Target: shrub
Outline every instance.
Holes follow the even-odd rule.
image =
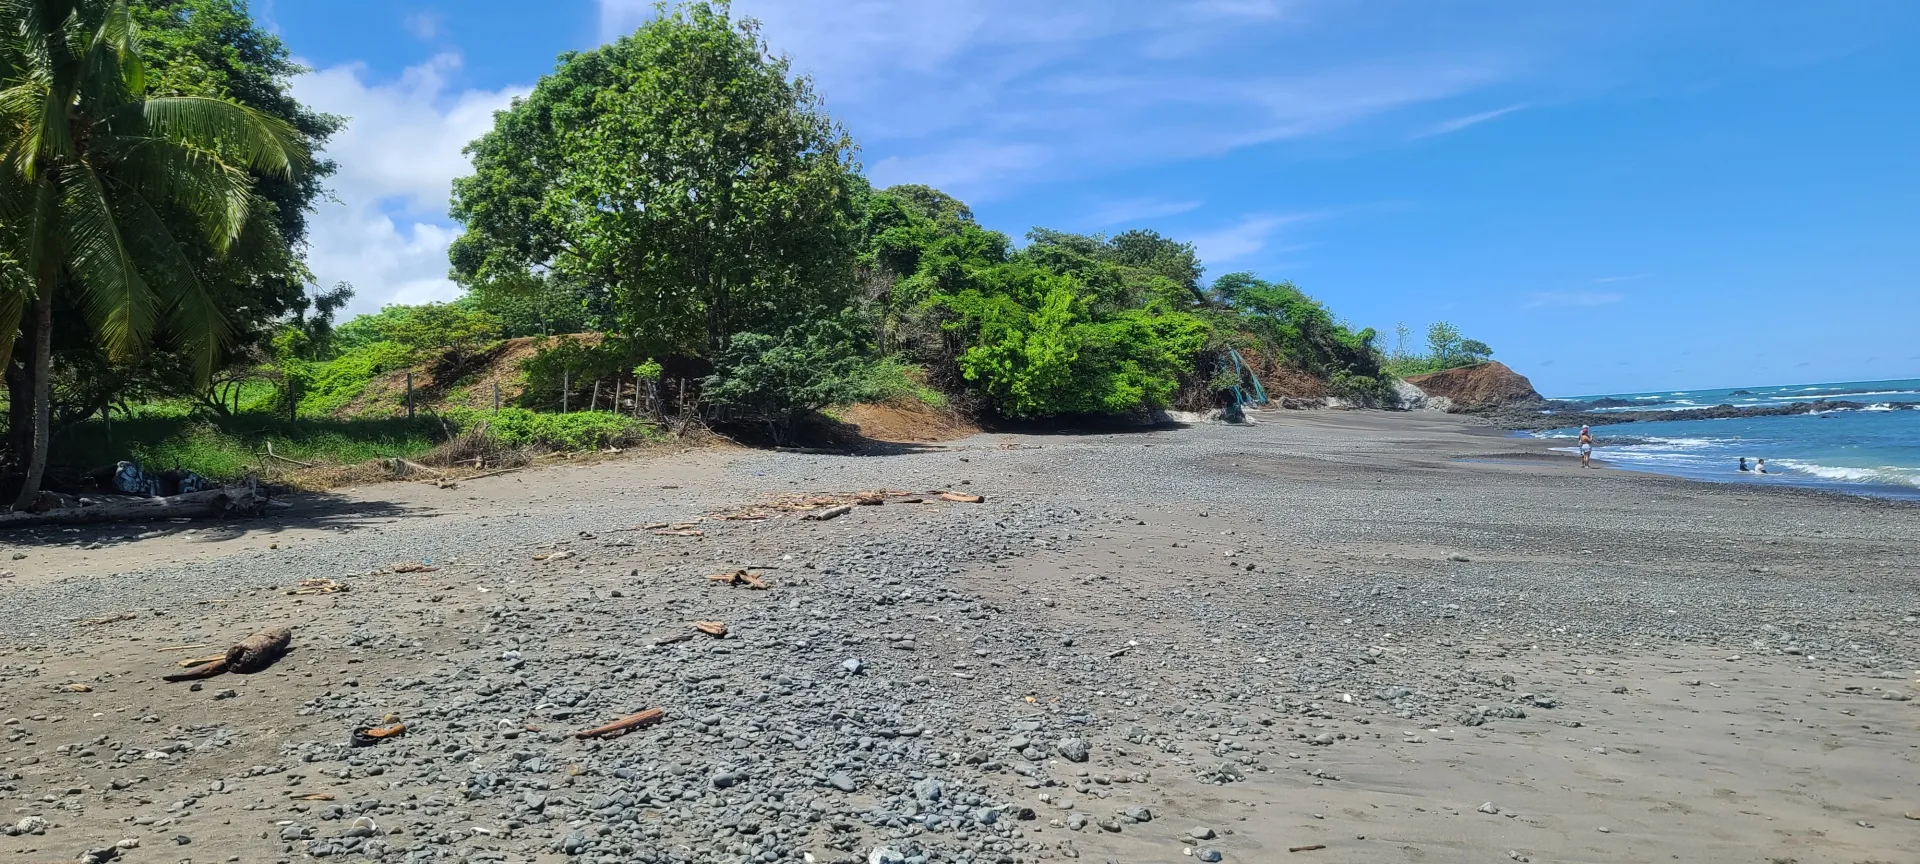
[[[946,395],[925,384],[925,368],[891,355],[862,364],[849,375],[849,391],[846,401],[861,403],[881,403],[911,399],[936,408],[946,407],[948,403]]]
[[[989,290],[971,289],[935,301],[955,316],[948,326],[972,343],[956,359],[963,377],[982,391],[1003,416],[1021,418],[1082,414],[1111,414],[1165,406],[1207,342],[1208,326],[1192,314],[1169,311],[1161,303],[1104,314],[1097,309],[1094,295],[1075,277],[1029,271],[1012,273],[1013,280]]]
[[[654,437],[658,428],[648,422],[617,413],[596,411],[561,413],[540,413],[520,408],[504,408],[493,413],[463,411],[450,415],[464,426],[477,427],[483,425],[489,437],[502,446],[573,451],[589,450],[634,444]]]
[[[864,366],[856,322],[848,314],[793,328],[779,337],[756,333],[737,333],[716,364],[715,374],[707,379],[703,397],[729,415],[724,419],[762,421],[785,427],[809,412],[857,398],[856,376]]]

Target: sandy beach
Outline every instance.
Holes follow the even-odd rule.
[[[1438,413],[1262,412],[1256,424],[1045,436],[994,434],[867,457],[699,449],[524,471],[443,488],[408,482],[303,498],[275,517],[243,523],[124,526],[0,537],[0,808],[0,861],[239,861],[764,862],[1267,861],[1356,862],[1898,862],[1920,860],[1920,650],[1920,506],[1578,467],[1574,458]],[[266,671],[168,684],[179,659],[213,652],[268,624],[294,627],[293,651]],[[865,489],[907,492],[820,522],[774,504]],[[578,740],[573,733],[650,708],[664,709],[666,722],[611,740]],[[405,735],[355,748],[353,729],[404,721]],[[771,587],[763,591],[707,579],[745,567]],[[334,579],[339,593],[290,595],[303,579]],[[685,638],[694,620],[726,622],[727,636]],[[931,489],[984,495],[983,504],[940,500]]]

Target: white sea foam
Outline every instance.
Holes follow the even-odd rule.
[[[1898,466],[1884,466],[1873,468],[1831,466],[1791,459],[1777,459],[1772,464],[1824,479],[1845,482],[1904,485],[1920,487],[1920,469],[1906,468]]]
[[[1648,441],[1663,445],[1694,448],[1709,447],[1717,444],[1728,443],[1725,439],[1705,438],[1684,438],[1650,437]]]
[[[1824,398],[1831,398],[1886,395],[1910,395],[1920,392],[1912,390],[1877,390],[1875,391],[1841,391],[1820,394]],[[1796,395],[1789,395],[1785,396],[1770,396],[1764,397],[1771,400],[1786,401],[1806,401],[1804,396]]]

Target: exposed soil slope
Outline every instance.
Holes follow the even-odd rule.
[[[1410,377],[1404,379],[1430,396],[1444,397],[1451,400],[1455,411],[1473,411],[1519,403],[1544,401],[1528,379],[1496,360],[1485,363]]]

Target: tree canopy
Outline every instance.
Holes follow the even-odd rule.
[[[199,251],[223,258],[236,247],[284,245],[285,239],[262,216],[271,211],[254,192],[255,174],[298,178],[311,160],[300,132],[279,118],[232,101],[208,96],[149,96],[136,23],[126,3],[101,0],[26,0],[8,5],[0,37],[0,142],[6,158],[0,173],[0,244],[16,267],[10,291],[0,297],[0,361],[8,360],[20,329],[32,336],[22,370],[9,369],[16,440],[27,422],[26,473],[17,508],[36,499],[50,437],[53,336],[74,306],[62,306],[63,296],[77,302],[78,317],[110,356],[125,359],[143,350],[161,327],[191,348],[201,377],[209,376],[230,331],[226,312],[196,266]]]
[[[453,276],[469,289],[509,280],[564,280],[607,294],[614,329],[662,352],[721,353],[737,332],[779,333],[820,309],[843,307],[852,291],[858,185],[852,140],[825,112],[808,79],[792,75],[785,59],[771,54],[752,21],[731,21],[724,7],[692,3],[667,10],[632,34],[596,50],[563,55],[556,71],[496,118],[495,128],[468,147],[475,173],[455,182],[452,215],[468,229],[452,249]]]

